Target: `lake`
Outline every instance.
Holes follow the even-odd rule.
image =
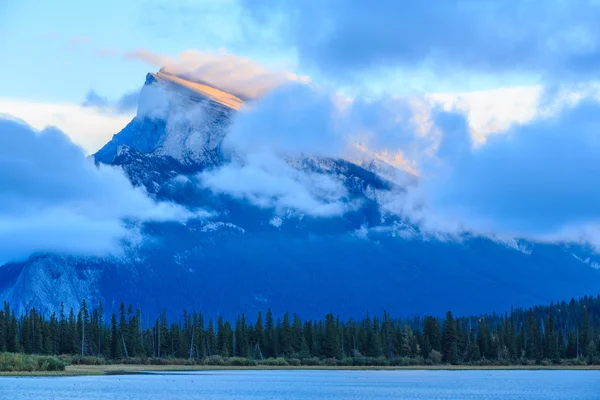
[[[207,400],[247,400],[270,399],[276,400],[323,399],[353,400],[368,399],[429,399],[544,400],[600,400],[600,371],[429,371],[407,370],[403,371],[215,371],[164,373],[152,373],[141,375],[66,377],[42,377],[0,378],[0,400],[28,400],[75,399],[98,400],[112,399],[145,400],[151,399],[174,400],[202,399]]]

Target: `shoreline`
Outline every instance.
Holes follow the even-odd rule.
[[[192,365],[188,366],[160,365],[147,365],[115,364],[113,365],[75,365],[67,366],[65,371],[39,372],[0,372],[0,377],[64,377],[87,376],[134,375],[149,373],[198,372],[223,371],[420,371],[437,371],[441,370],[452,371],[544,371],[551,370],[600,371],[600,365],[584,366],[525,366],[521,365],[507,366],[472,366],[450,365],[420,366],[337,366],[333,367],[321,366],[243,366],[239,367],[231,366],[212,366]]]

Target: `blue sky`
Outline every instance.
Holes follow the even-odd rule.
[[[114,97],[140,86],[149,67],[141,63],[128,62],[117,56],[100,55],[102,51],[120,50],[124,51],[151,46],[158,51],[171,52],[186,48],[194,40],[182,37],[166,42],[149,26],[143,24],[144,2],[135,0],[126,2],[109,0],[84,2],[74,1],[41,2],[33,0],[9,1],[5,6],[8,11],[2,18],[2,35],[0,41],[0,53],[9,54],[0,67],[2,95],[46,101],[82,101],[87,91],[93,88],[108,96]]]
[[[141,62],[126,60],[114,53],[132,51],[143,48],[159,54],[176,54],[189,49],[214,52],[224,48],[239,55],[248,56],[266,63],[278,64],[277,56],[268,55],[265,50],[248,43],[235,23],[235,1],[204,1],[198,6],[189,1],[159,2],[143,0],[69,1],[42,2],[34,0],[2,0],[3,11],[0,15],[0,54],[6,55],[0,65],[0,96],[43,101],[81,102],[88,90],[93,89],[105,96],[114,98],[141,86],[146,73],[154,68]]]

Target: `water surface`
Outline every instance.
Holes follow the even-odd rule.
[[[285,400],[320,399],[349,400],[372,399],[424,399],[547,400],[600,400],[600,371],[412,371],[214,371],[167,373],[153,373],[142,375],[68,377],[14,378],[0,378],[0,400],[20,400],[77,399],[98,400],[113,399],[146,400],[150,399],[173,400],[201,399],[210,400],[257,400],[262,399]]]

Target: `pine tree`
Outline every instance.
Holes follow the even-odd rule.
[[[18,316],[7,302],[0,312],[0,350],[6,351],[48,354],[102,354],[111,359],[120,359],[128,355],[132,357],[174,357],[198,360],[211,355],[263,358],[261,346],[271,351],[270,356],[282,355],[306,360],[311,357],[326,358],[360,357],[364,355],[375,358],[384,357],[390,360],[399,356],[405,357],[428,356],[428,361],[438,363],[442,361],[451,363],[476,362],[483,357],[492,362],[503,364],[514,362],[541,362],[545,358],[557,364],[563,358],[581,358],[590,364],[600,362],[600,296],[526,310],[516,309],[505,315],[493,314],[479,319],[478,327],[471,326],[472,318],[454,318],[451,312],[447,314],[441,330],[439,321],[433,317],[415,318],[403,323],[384,312],[383,318],[367,316],[359,321],[350,320],[344,321],[330,313],[322,320],[302,322],[298,315],[293,314],[293,324],[288,313],[274,323],[272,311],[267,312],[266,330],[260,312],[255,324],[247,323],[244,314],[238,315],[234,329],[230,321],[218,317],[218,330],[210,320],[208,331],[204,330],[203,314],[183,312],[183,319],[170,321],[164,309],[152,325],[143,324],[140,310],[129,306],[126,313],[123,303],[120,308],[120,316],[113,313],[108,326],[104,325],[102,304],[89,310],[85,301],[76,312],[72,309],[66,317],[63,305],[59,314],[46,315],[33,308]],[[435,348],[443,349],[444,355]]]
[[[80,311],[79,316],[80,314],[80,322],[78,326],[79,330],[78,335],[81,339],[80,341],[81,345],[81,356],[87,355],[87,348],[88,350],[87,342],[89,339],[90,334],[89,319],[89,314],[86,301],[85,302],[85,298],[82,302]]]
[[[544,354],[549,359],[554,363],[560,363],[560,358],[558,342],[558,338],[556,332],[555,323],[551,310],[546,323]]]
[[[336,327],[335,320],[333,314],[328,314],[326,317],[325,332],[325,336],[322,350],[325,358],[341,358],[341,346],[338,332]]]
[[[281,342],[281,346],[284,356],[290,357],[294,352],[292,344],[292,330],[289,317],[289,313],[287,311],[284,315],[282,329]]]
[[[129,328],[126,317],[125,308],[125,304],[121,302],[120,307],[120,315],[117,340],[118,340],[122,349],[122,353],[125,357],[129,356],[128,352],[128,348],[126,340],[129,336]]]
[[[197,318],[198,318],[196,326],[197,326],[196,330],[197,338],[195,342],[197,350],[197,357],[201,359],[205,358],[207,354],[206,343],[206,335],[204,325],[204,317],[202,312],[200,312]],[[196,318],[196,314],[194,314],[194,318]]]
[[[214,330],[214,327],[212,317],[209,321],[207,333],[207,354],[210,356],[217,355],[218,353],[218,343],[216,334]]]
[[[374,317],[372,328],[368,337],[368,342],[367,355],[371,357],[380,357],[382,354],[382,344],[380,328],[378,319]]]
[[[454,364],[458,364],[458,348],[455,321],[451,312],[448,310],[444,323],[443,327],[442,342],[442,351],[443,361],[449,363]]]
[[[277,346],[276,343],[275,328],[273,319],[273,315],[271,309],[269,308],[266,315],[265,338],[265,343],[263,353],[266,358],[273,357],[277,356],[276,350]]]
[[[582,314],[582,321],[580,331],[580,340],[582,352],[583,357],[587,357],[587,346],[591,339],[591,326],[589,317],[589,313],[586,306],[584,304]]]
[[[7,321],[9,319],[5,316],[9,315],[7,314],[6,309],[7,303],[5,303],[5,310],[0,310],[0,352],[6,352],[6,341],[7,325]]]
[[[117,318],[115,313],[113,313],[111,319],[111,338],[110,357],[113,359],[118,359],[122,358],[122,354],[120,350],[119,341],[119,333],[117,323]]]

